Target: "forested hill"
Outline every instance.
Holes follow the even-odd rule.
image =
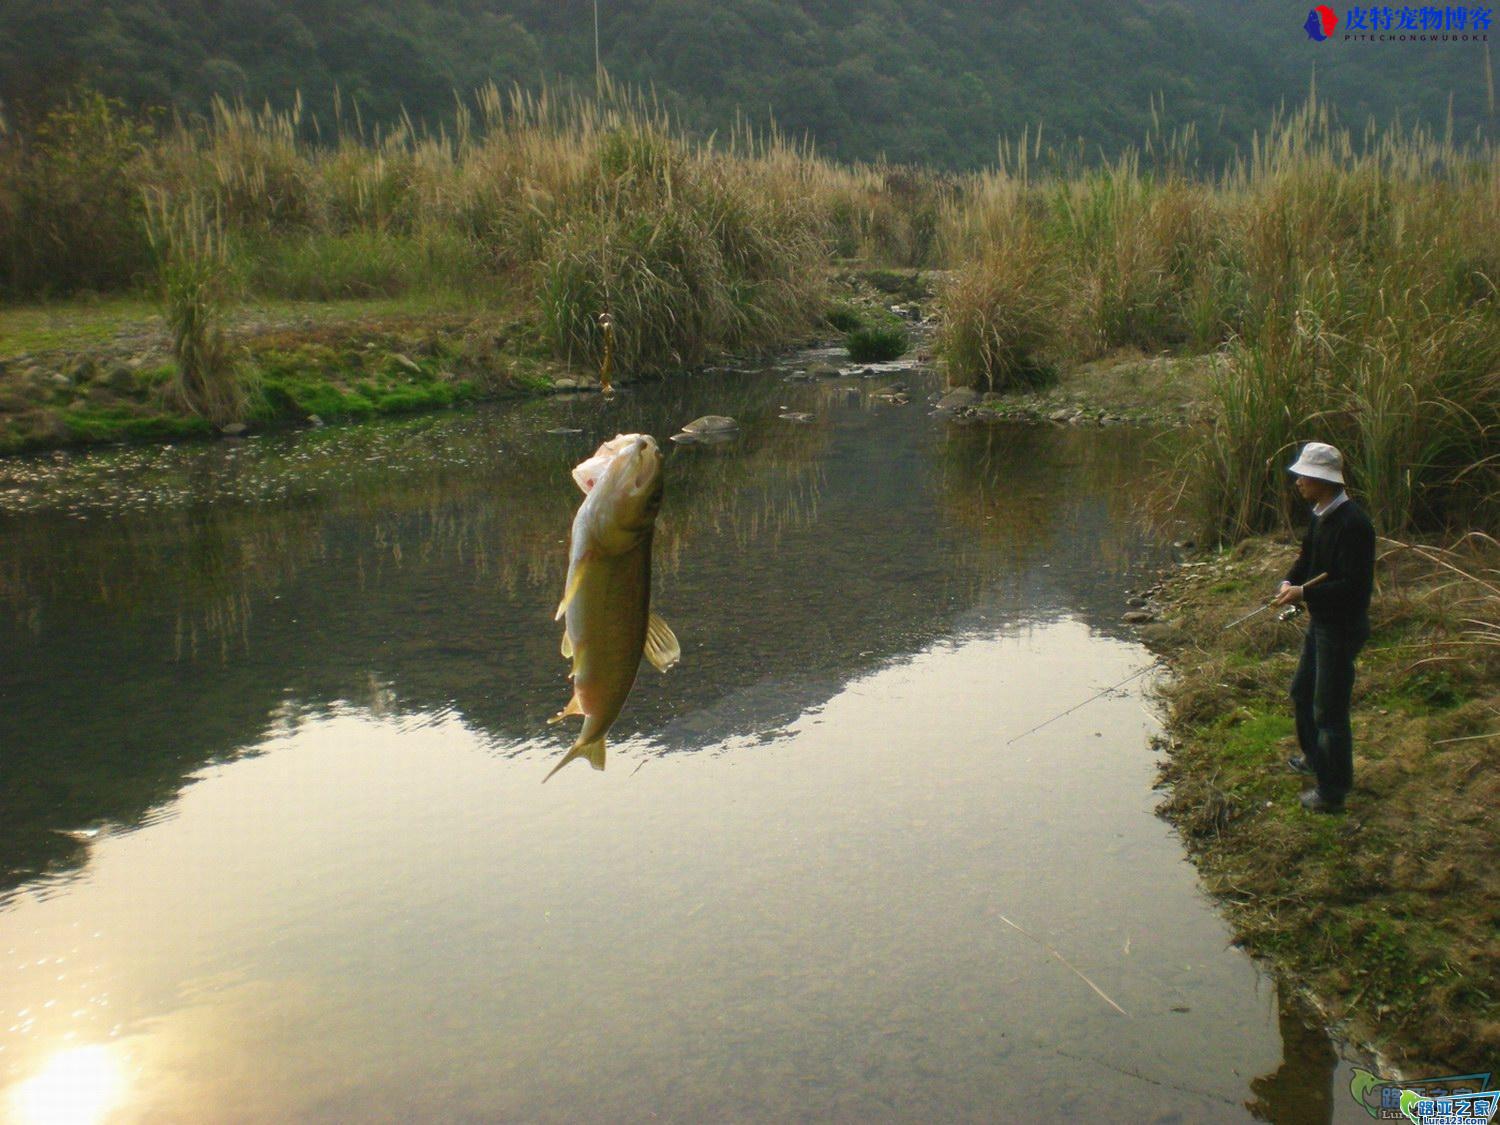
[[[1456,126],[1464,135],[1491,122],[1482,42],[1314,43],[1303,30],[1305,5],[1258,0],[988,0],[599,0],[603,65],[620,81],[653,87],[690,128],[723,130],[741,109],[761,123],[772,114],[788,131],[814,136],[824,154],[853,159],[877,157],[963,168],[993,161],[997,139],[1042,121],[1049,140],[1083,138],[1091,152],[1141,142],[1151,122],[1151,98],[1164,98],[1164,126],[1196,121],[1205,158],[1220,159],[1265,124],[1276,104],[1304,99],[1312,79],[1348,122],[1399,117],[1442,127],[1451,96]],[[215,93],[286,105],[299,89],[310,112],[328,118],[335,87],[360,104],[366,122],[393,118],[403,109],[433,124],[452,114],[454,96],[492,79],[501,84],[591,80],[594,58],[592,0],[79,0],[13,0],[0,6],[0,96],[12,121],[23,121],[81,80],[132,103],[202,111]]]

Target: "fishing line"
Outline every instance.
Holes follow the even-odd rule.
[[[1106,688],[1068,709],[1007,740],[1008,745],[1080,709],[1088,704],[1113,692],[1139,677],[1165,664],[1164,658],[1158,657],[1148,665],[1138,670],[1117,683]]]
[[[1164,658],[1158,657],[1150,664],[1138,670],[1117,683],[1100,691],[1072,707],[1017,735],[1006,741],[1008,745],[1050,724],[1115,691],[1137,678],[1158,667],[1166,665]],[[1273,607],[1273,601],[1232,622],[1220,632],[1225,632],[1262,612]],[[1304,591],[1317,585],[1328,578],[1328,574],[1324,571],[1302,585]]]
[[[608,234],[605,155],[602,132],[596,139],[598,158],[598,219],[600,226],[600,271],[603,309],[596,315],[595,322],[602,337],[602,350],[599,375],[601,391],[606,397],[614,394],[611,380],[614,340],[614,319],[611,312],[612,303],[610,279],[611,273]],[[593,24],[595,55],[595,101],[593,107],[593,120],[597,128],[604,123],[603,109],[605,86],[605,75],[602,64],[599,10],[598,0],[593,1]],[[615,202],[617,208],[619,201],[617,191]]]

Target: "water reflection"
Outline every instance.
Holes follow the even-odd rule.
[[[40,492],[13,463],[0,474],[0,793],[0,1088],[101,1060],[54,1054],[105,1042],[131,1081],[119,1119],[362,1117],[568,1119],[629,1116],[993,1119],[1024,1089],[1042,1113],[1242,1117],[1246,1079],[1274,1060],[1273,1031],[1247,997],[1255,975],[1202,902],[1176,843],[1154,817],[1139,700],[1123,692],[1011,749],[1001,739],[1126,676],[1147,658],[1118,627],[1122,588],[1160,556],[1133,514],[1144,438],[1135,432],[958,427],[878,398],[880,379],[790,385],[762,377],[729,377],[301,436],[73,460]],[[616,431],[666,434],[708,412],[740,419],[737,442],[672,451],[658,541],[658,605],[683,642],[683,666],[639,686],[616,730],[621,751],[608,773],[538,782],[567,735],[546,730],[567,689],[553,619],[576,494],[567,469]],[[997,922],[1002,913],[1057,948],[1132,1015],[1127,1022],[1040,949]],[[1253,1091],[1275,1113],[1327,1078],[1287,1067]]]
[[[658,602],[684,641],[684,670],[632,700],[619,733],[650,732],[665,751],[775,731],[854,675],[962,627],[1082,608],[1111,628],[1118,574],[1146,553],[1144,536],[1120,516],[1135,435],[948,428],[880,402],[878,380],[791,386],[759,376],[660,385],[607,401],[595,397],[234,444],[119,454],[67,463],[46,490],[12,491],[0,555],[0,741],[9,814],[0,827],[1,888],[82,862],[87,844],[59,833],[101,823],[138,825],[204,764],[242,755],[287,721],[349,702],[397,713],[461,713],[504,750],[539,733],[565,689],[550,614],[564,575],[566,530],[576,498],[567,469],[600,438],[618,430],[666,433],[708,409],[742,419],[742,437],[729,445],[674,448],[658,545]],[[1007,602],[970,621],[976,596],[1001,586]],[[813,425],[779,420],[783,405],[814,414]],[[565,421],[577,436],[546,433]]]
[[[107,1046],[93,1045],[65,1049],[54,1054],[35,1076],[14,1086],[9,1096],[9,1119],[17,1125],[94,1125],[105,1120],[122,1099],[125,1091],[125,1078],[121,1063]]]
[[[1279,1026],[1284,1060],[1275,1071],[1254,1079],[1250,1085],[1253,1098],[1245,1104],[1256,1120],[1271,1122],[1281,1125],[1327,1125],[1335,1119],[1335,1077],[1340,1060],[1327,1035],[1304,1005],[1293,998],[1283,997],[1279,1006]]]

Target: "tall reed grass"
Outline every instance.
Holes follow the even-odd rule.
[[[958,268],[943,295],[941,342],[952,382],[993,389],[1024,383],[1027,368],[1092,358],[1118,347],[1222,353],[1209,389],[1216,416],[1181,462],[1214,537],[1230,539],[1280,526],[1288,516],[1284,468],[1299,441],[1330,440],[1345,451],[1351,478],[1388,534],[1453,525],[1494,527],[1500,500],[1500,307],[1500,155],[1488,144],[1463,145],[1416,130],[1354,133],[1338,125],[1328,107],[1311,98],[1299,110],[1277,117],[1242,160],[1213,178],[1192,177],[1185,142],[1169,143],[1154,161],[1137,152],[1098,168],[1061,165],[1038,175],[1039,140],[1002,148],[998,167],[963,184],[944,214],[940,239]]]
[[[242,419],[247,397],[234,347],[223,329],[224,310],[231,294],[232,278],[222,221],[213,204],[196,195],[183,200],[157,195],[147,200],[148,235],[159,256],[165,310],[177,365],[172,390],[182,406],[219,427]]]
[[[640,370],[693,362],[714,349],[759,346],[806,330],[818,315],[831,242],[850,237],[858,248],[898,240],[905,258],[926,255],[931,233],[886,196],[891,169],[842,170],[776,134],[740,129],[722,142],[689,139],[652,100],[603,82],[597,99],[484,88],[450,131],[424,132],[405,120],[368,129],[356,118],[324,133],[295,103],[284,111],[216,101],[208,120],[174,123],[153,132],[123,119],[114,105],[96,97],[54,117],[33,137],[0,136],[0,215],[9,219],[0,238],[0,286],[9,298],[149,284],[155,269],[143,199],[161,200],[158,217],[205,200],[223,233],[215,252],[252,295],[321,299],[451,291],[539,307],[548,341],[561,357],[588,364],[598,358],[597,314],[612,311],[621,363]],[[902,200],[929,200],[935,179],[911,177]]]

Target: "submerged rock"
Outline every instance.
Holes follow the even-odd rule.
[[[842,372],[837,366],[826,362],[817,362],[807,366],[805,371],[808,376],[814,378],[831,378],[840,376]]]
[[[682,432],[687,433],[701,435],[726,433],[738,430],[738,423],[733,417],[714,415],[706,415],[691,421],[682,427]]]
[[[803,412],[785,412],[778,415],[779,419],[800,423],[806,423],[814,421],[814,415]]]

